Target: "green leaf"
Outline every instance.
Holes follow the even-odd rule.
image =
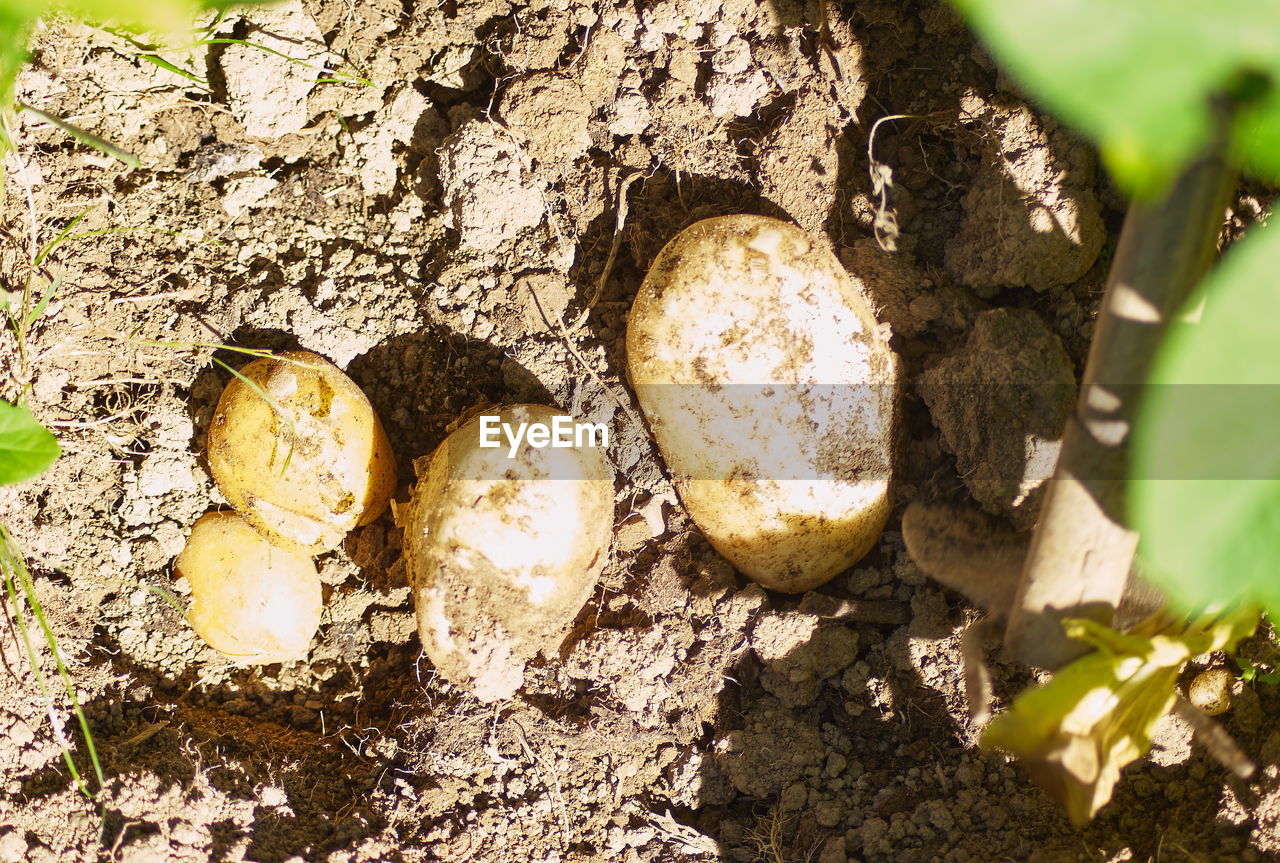
[[[1236,121],[1236,145],[1247,167],[1269,179],[1280,177],[1280,17],[1280,0],[1033,0],[952,0],[1003,66],[1035,99],[1099,145],[1103,158],[1119,183],[1131,192],[1153,193],[1167,183],[1209,140],[1214,120],[1209,97],[1229,93],[1248,103]]]
[[[1074,824],[1082,827],[1110,798],[1124,766],[1148,752],[1156,722],[1174,707],[1177,678],[1189,657],[1214,650],[1229,650],[1256,628],[1260,616],[1256,608],[1242,607],[1221,616],[1206,616],[1192,623],[1175,624],[1165,617],[1155,616],[1125,635],[1088,620],[1063,621],[1068,634],[1098,648],[1056,673],[1048,683],[1022,693],[1009,710],[992,720],[981,741],[982,748],[998,748],[1016,756],[1030,775],[1063,806]]]
[[[204,4],[187,0],[152,0],[146,3],[123,2],[119,0],[53,0],[47,4],[54,10],[94,23],[110,23],[147,30],[170,33],[176,33],[189,25],[196,14]]]
[[[60,450],[54,436],[38,423],[26,408],[0,400],[0,485],[12,484],[39,475],[59,456]]]
[[[18,74],[28,58],[27,44],[36,16],[24,14],[24,3],[12,4],[5,0],[0,0],[0,113],[6,113],[12,106],[14,85]],[[0,153],[8,147],[7,117],[0,123]]]
[[[8,120],[14,106],[14,84],[19,73],[29,58],[28,41],[37,19],[56,13],[81,19],[91,24],[112,26],[139,31],[154,31],[169,34],[177,34],[190,26],[196,14],[204,10],[224,11],[238,5],[259,5],[258,0],[236,3],[225,0],[152,0],[146,3],[131,3],[124,0],[0,0],[0,154],[10,146]],[[126,152],[78,127],[27,106],[27,110],[33,111],[78,139],[107,153],[136,168],[137,160]],[[149,61],[163,66],[167,61],[157,57],[145,57]],[[193,77],[174,66],[176,73]]]
[[[1262,227],[1234,246],[1197,292],[1205,304],[1200,323],[1175,325],[1159,350],[1134,423],[1128,496],[1130,522],[1141,534],[1140,553],[1147,575],[1180,609],[1189,610],[1215,602],[1253,602],[1280,616],[1280,572],[1276,571],[1280,537],[1280,293],[1276,290],[1275,275],[1280,257],[1280,232]]]
[[[262,0],[235,2],[228,0],[152,0],[146,3],[126,2],[122,0],[0,0],[0,107],[6,110],[12,107],[14,80],[28,58],[28,39],[37,19],[56,13],[68,15],[96,25],[116,26],[137,31],[152,31],[176,35],[189,27],[197,14],[206,10],[226,11],[236,6],[262,5]],[[174,66],[172,71],[198,81],[202,79]],[[157,57],[150,56],[143,58],[163,67],[169,62]]]

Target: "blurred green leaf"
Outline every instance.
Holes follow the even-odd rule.
[[[13,107],[13,86],[19,71],[28,59],[28,41],[37,18],[53,14],[63,14],[95,24],[107,24],[142,31],[152,31],[167,34],[185,31],[199,12],[206,10],[225,10],[237,5],[257,5],[252,0],[248,3],[233,3],[226,0],[154,0],[144,3],[128,2],[124,0],[0,0],[0,107],[7,111]],[[0,128],[0,138],[5,134]]]
[[[1232,248],[1197,293],[1206,304],[1199,324],[1175,325],[1161,345],[1134,424],[1129,499],[1130,521],[1142,536],[1140,551],[1148,578],[1164,590],[1175,604],[1186,611],[1218,601],[1253,601],[1280,617],[1280,417],[1280,294],[1274,281],[1280,254],[1280,231],[1259,228]]]
[[[1153,193],[1165,185],[1209,140],[1214,120],[1209,100],[1213,94],[1231,94],[1245,104],[1236,121],[1236,146],[1246,168],[1274,181],[1280,174],[1280,0],[1033,0],[952,0],[1010,75],[1048,109],[1096,142],[1115,179],[1130,192]]]
[[[90,24],[173,35],[189,28],[198,13],[205,10],[225,11],[235,6],[259,5],[260,0],[239,3],[226,0],[154,0],[148,3],[135,3],[124,0],[0,0],[0,154],[10,146],[7,118],[15,105],[15,82],[20,71],[29,58],[28,43],[37,19],[52,14],[62,14],[85,20]],[[62,120],[36,111],[81,141],[108,153],[134,168],[138,162],[133,156],[103,140]],[[156,57],[145,57],[150,61],[162,66],[168,61]],[[172,71],[199,80],[175,67]]]
[[[1010,709],[992,720],[981,741],[982,748],[998,748],[1016,756],[1025,770],[1065,808],[1073,823],[1081,827],[1108,801],[1125,765],[1148,752],[1156,722],[1174,707],[1178,675],[1189,658],[1212,650],[1229,650],[1256,628],[1260,616],[1256,608],[1242,607],[1220,616],[1206,616],[1188,625],[1157,615],[1124,635],[1087,619],[1063,621],[1068,634],[1098,649],[1055,673],[1048,683],[1022,693]]]
[[[60,450],[54,436],[38,423],[26,408],[0,400],[0,485],[12,484],[39,475],[59,456]]]
[[[110,23],[156,31],[175,31],[189,26],[196,13],[206,7],[219,4],[202,3],[197,0],[152,0],[146,3],[127,2],[127,0],[0,0],[0,16],[29,21],[51,13],[60,13],[96,23]]]
[[[12,108],[13,88],[17,75],[28,58],[27,43],[36,16],[19,15],[7,4],[0,0],[0,108]],[[7,131],[0,124],[0,150],[7,146]]]

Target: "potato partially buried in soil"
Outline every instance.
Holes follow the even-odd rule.
[[[860,559],[879,539],[891,508],[890,486],[897,398],[897,362],[863,296],[833,254],[795,226],[762,216],[738,215],[703,220],[683,230],[660,251],[643,282],[628,318],[627,351],[630,379],[687,511],[716,549],[746,575],[767,588],[799,593],[820,585]]]
[[[202,516],[193,526],[188,542],[173,564],[176,575],[188,580],[193,600],[186,618],[193,629],[210,647],[241,664],[263,664],[304,659],[320,622],[322,607],[321,584],[313,561],[304,554],[272,544],[232,511],[217,511]]]
[[[1201,672],[1193,679],[1188,688],[1188,700],[1198,709],[1209,716],[1218,716],[1230,709],[1232,700],[1232,689],[1236,682],[1236,676],[1227,668],[1212,668]]]
[[[248,363],[240,372],[253,386],[235,377],[222,393],[209,431],[208,459],[212,476],[229,503],[255,528],[279,544],[291,544],[311,556],[336,548],[350,530],[373,520],[384,511],[397,482],[394,458],[383,427],[364,393],[336,366],[310,351],[294,351]]]
[[[506,437],[499,432],[500,447],[481,447],[483,429],[552,427],[561,412],[538,405],[519,405],[490,411],[458,427],[431,455],[414,463],[419,480],[408,504],[397,513],[404,532],[405,560],[415,602],[422,648],[444,678],[471,689],[482,701],[508,698],[522,685],[525,662],[540,651],[556,649],[591,592],[607,560],[613,525],[613,476],[602,449],[583,438],[584,446],[532,446],[526,438],[514,451]]]

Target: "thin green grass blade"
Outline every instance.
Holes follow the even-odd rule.
[[[155,54],[138,54],[138,58],[165,70],[178,75],[199,85],[206,88],[210,85],[206,79],[178,66],[171,62]]]
[[[273,352],[267,349],[245,348],[215,342],[166,340],[154,340],[130,338],[128,340],[144,346],[174,349],[203,348],[211,348],[217,350],[224,350],[258,358],[267,358],[276,356]]]
[[[67,224],[59,234],[41,248],[33,260],[32,265],[38,268],[53,250],[61,243],[68,238],[73,228],[87,216],[92,211],[93,205],[84,209]]]
[[[281,476],[285,473],[290,465],[297,436],[297,430],[292,418],[285,413],[281,405],[268,393],[261,386],[226,363],[214,358],[215,363],[228,371],[248,386],[256,394],[262,398],[271,406],[273,410],[286,424],[290,433],[290,446],[280,472]]]
[[[374,87],[373,82],[360,76],[321,66],[254,42],[241,39],[229,38],[213,38],[199,41],[197,44],[212,45],[222,44],[231,45],[238,45],[263,51],[287,60],[302,67],[316,70],[324,74],[332,76],[332,79],[321,79],[316,83],[355,83],[365,86]]]
[[[167,604],[180,614],[185,616],[186,610],[174,594],[158,586],[141,583],[140,586],[144,589],[158,596]]]
[[[59,274],[50,283],[48,287],[41,295],[37,303],[28,314],[25,324],[28,328],[41,316],[57,290],[61,286],[63,279],[63,275]]]
[[[134,155],[107,141],[62,119],[34,107],[21,103],[16,103],[17,109],[31,114],[53,125],[73,138],[114,158],[131,168],[138,168],[141,164],[140,160]]]
[[[367,87],[374,87],[375,85],[371,80],[352,73],[345,73],[334,71],[329,72],[334,77],[318,79],[316,83],[357,84]]]
[[[175,594],[159,586],[148,584],[139,580],[123,577],[109,579],[96,577],[85,573],[79,573],[76,578],[102,585],[115,591],[122,585],[129,585],[145,590],[158,596],[168,605],[180,613],[185,615],[185,609]]]
[[[39,625],[50,651],[84,739],[99,789],[105,784],[101,765],[87,720],[76,693],[74,681],[64,663],[54,634],[36,594],[30,573],[7,528],[0,523],[0,571],[3,577],[5,590],[13,606],[28,658],[42,695],[52,710],[53,700],[28,631],[22,602],[19,598],[17,587],[21,587],[22,596]],[[69,748],[60,741],[63,758],[78,788],[88,799],[92,800],[96,797],[75,766]]]
[[[257,358],[272,358],[302,368],[315,369],[324,367],[304,359],[295,358],[278,355],[273,350],[234,346],[223,343],[199,341],[173,341],[138,339],[130,338],[129,340],[144,346],[178,349],[202,347],[223,350]]]
[[[135,227],[120,227],[96,229],[69,235],[65,238],[64,242],[115,234],[146,233],[175,237],[180,236],[181,232],[177,231],[139,226]],[[209,238],[201,238],[196,242],[208,243],[221,246],[229,244],[225,241]]]

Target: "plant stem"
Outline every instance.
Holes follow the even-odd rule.
[[[1238,171],[1228,156],[1229,107],[1224,101],[1215,138],[1162,199],[1133,202],[1126,217],[1097,320],[1076,409],[1065,430],[1061,454],[1036,527],[1006,631],[1005,646],[1015,659],[1033,666],[1056,669],[1089,651],[1089,647],[1066,637],[1059,622],[1063,617],[1085,617],[1108,625],[1125,594],[1145,589],[1131,578],[1138,535],[1126,526],[1124,493],[1128,469],[1128,438],[1141,390],[1169,321],[1182,309],[1191,292],[1215,260],[1217,238]]]

